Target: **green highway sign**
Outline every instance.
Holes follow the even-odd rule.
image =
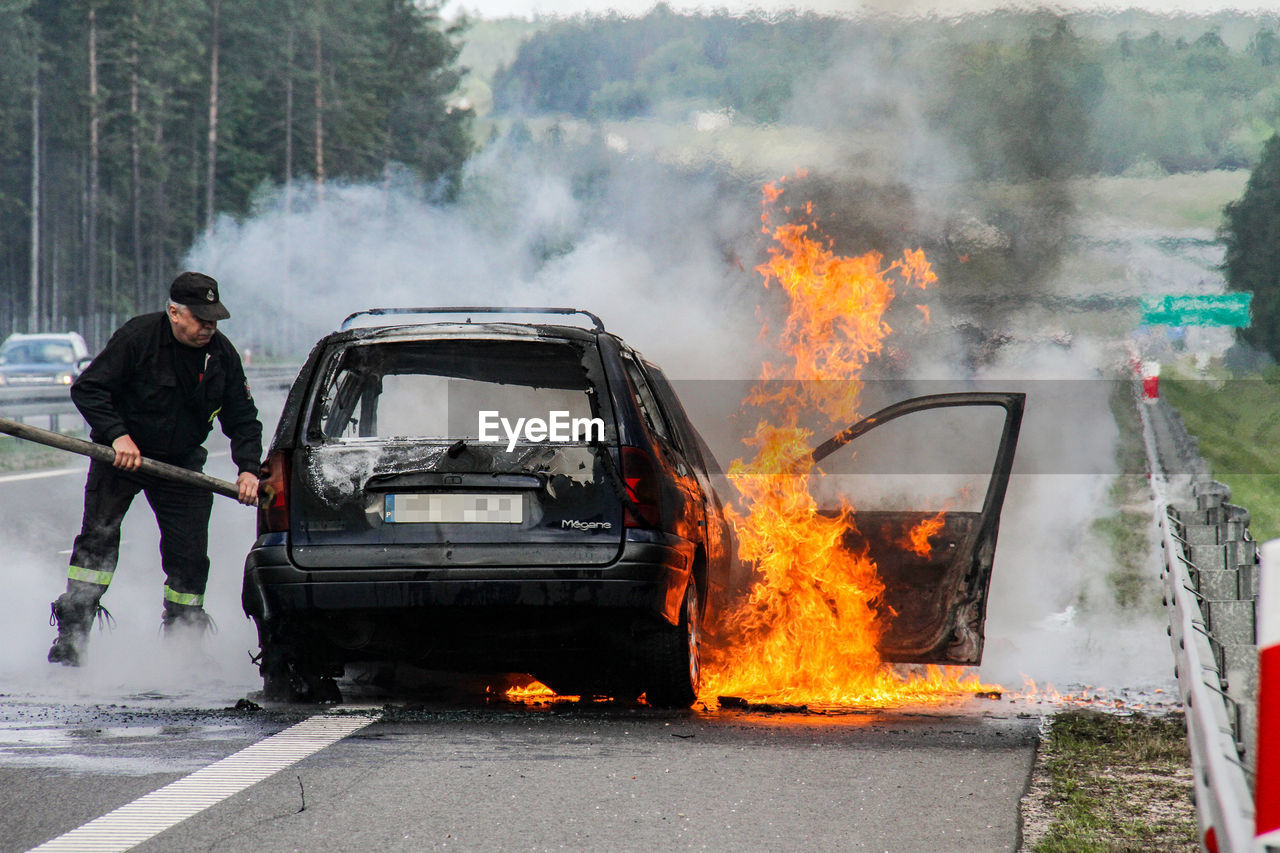
[[[1250,323],[1250,306],[1253,293],[1235,293],[1200,295],[1172,295],[1142,298],[1141,305],[1143,312],[1142,323],[1148,325],[1191,326],[1216,326],[1247,327]]]

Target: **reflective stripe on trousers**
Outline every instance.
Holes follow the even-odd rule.
[[[71,580],[99,585],[105,588],[109,586],[113,577],[113,572],[88,569],[74,565],[70,565],[68,572],[68,579]]]
[[[166,601],[181,605],[195,607],[202,607],[204,603],[204,594],[179,593],[166,584],[164,587],[164,598]]]

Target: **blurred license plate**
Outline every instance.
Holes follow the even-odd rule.
[[[481,523],[520,524],[523,520],[523,500],[521,495],[452,494],[444,493],[427,494],[413,493],[409,494],[386,494],[384,501],[384,520],[388,523]]]

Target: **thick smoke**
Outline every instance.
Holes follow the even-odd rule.
[[[164,640],[160,627],[164,578],[158,554],[159,533],[144,496],[138,495],[124,522],[118,568],[102,604],[113,614],[114,624],[91,630],[86,666],[71,669],[46,663],[45,655],[57,630],[49,625],[49,603],[64,590],[69,550],[76,530],[85,466],[79,465],[71,472],[29,485],[59,497],[71,510],[57,513],[69,526],[41,523],[20,543],[10,542],[8,592],[0,601],[0,641],[6,650],[0,658],[0,678],[8,695],[20,702],[128,703],[135,705],[228,707],[261,684],[248,656],[257,646],[256,633],[240,609],[240,582],[244,557],[253,538],[253,510],[226,499],[216,498],[210,526],[211,569],[205,606],[216,622],[218,631],[195,643]],[[227,452],[215,449],[205,472],[228,480],[236,474]],[[274,422],[279,404],[261,400],[265,421]],[[37,511],[37,504],[8,512],[10,519]],[[6,494],[13,494],[14,484],[6,484]],[[211,444],[224,440],[216,432]]]
[[[772,353],[761,340],[761,316],[777,327],[779,302],[752,269],[761,259],[758,186],[778,173],[741,173],[722,164],[673,166],[639,153],[631,140],[573,127],[532,141],[498,140],[471,160],[457,203],[433,202],[430,190],[399,174],[377,184],[298,185],[266,192],[245,220],[223,219],[191,249],[185,264],[218,277],[233,315],[226,332],[253,358],[296,363],[313,342],[352,312],[380,306],[480,305],[567,306],[597,312],[607,325],[681,381],[686,405],[723,464],[746,453],[739,440],[752,423],[735,415],[740,395]],[[1122,611],[1107,580],[1116,556],[1094,532],[1095,520],[1113,515],[1111,488],[1119,432],[1110,408],[1111,379],[1120,360],[1116,317],[1105,298],[1127,284],[1098,283],[1056,267],[1047,292],[1101,298],[1102,311],[1083,308],[1065,314],[1044,300],[1023,300],[1017,291],[981,294],[998,302],[998,310],[975,310],[971,292],[953,298],[946,276],[931,288],[929,323],[913,308],[891,322],[896,330],[872,378],[905,381],[904,390],[931,394],[941,381],[1029,392],[1018,458],[1004,513],[991,590],[983,677],[1017,688],[1024,677],[1118,687],[1168,683],[1171,673],[1151,556],[1149,594],[1156,602]],[[830,162],[794,164],[809,167],[817,219],[843,253],[924,247],[937,268],[955,267],[961,255],[1004,252],[1010,239],[967,196],[964,161],[928,128],[912,92],[869,53],[855,53],[835,74],[804,89],[787,115],[798,124],[821,128],[823,112],[843,111],[883,130],[871,143],[830,153]],[[257,676],[244,653],[257,643],[239,608],[239,569],[253,527],[247,511],[225,500],[217,504],[215,543],[209,605],[222,630],[210,647],[221,673],[213,678],[181,657],[170,665],[155,655],[160,583],[154,525],[140,499],[127,524],[120,572],[106,603],[130,619],[114,632],[94,633],[92,668],[50,675],[42,657],[52,634],[43,624],[42,606],[60,590],[66,564],[32,554],[25,587],[5,601],[5,683],[84,696],[191,689],[206,697],[254,690]],[[894,452],[926,460],[927,442]],[[273,410],[263,416],[268,436],[275,425]]]
[[[993,575],[987,625],[988,643],[982,671],[985,678],[1017,688],[1026,676],[1041,684],[1144,688],[1170,685],[1172,668],[1158,586],[1159,559],[1154,521],[1148,523],[1137,602],[1119,605],[1115,584],[1120,556],[1098,535],[1096,522],[1116,514],[1111,487],[1116,477],[1145,481],[1141,473],[1121,472],[1114,461],[1119,434],[1111,408],[1113,383],[1101,380],[1100,353],[1086,339],[1070,349],[1013,348],[983,372],[1029,393],[1018,457],[1005,506]],[[1077,460],[1096,459],[1096,468],[1057,465],[1064,454]],[[1136,510],[1151,518],[1146,489],[1139,485]],[[1052,378],[1087,380],[1080,382],[1044,381]],[[1039,465],[1048,470],[1027,474]]]
[[[598,313],[607,326],[680,375],[735,376],[754,369],[742,343],[755,338],[754,299],[740,255],[753,249],[751,201],[742,189],[708,174],[688,173],[617,155],[598,144],[575,146],[570,164],[527,145],[498,143],[476,157],[467,169],[462,200],[454,207],[427,203],[422,188],[410,184],[334,185],[289,196],[278,191],[262,202],[259,213],[242,223],[225,219],[192,249],[186,263],[216,276],[250,316],[252,348],[292,358],[351,312],[380,306],[482,305],[575,307]]]
[[[1141,476],[1141,472],[1121,471],[1116,455],[1121,437],[1112,410],[1116,381],[1124,382],[1123,352],[1137,318],[1122,307],[1138,295],[1212,288],[1219,277],[1164,250],[1157,237],[1125,223],[1085,221],[1073,196],[1085,185],[1081,181],[1043,180],[1008,193],[999,203],[985,197],[957,140],[934,129],[920,102],[920,70],[893,62],[893,40],[870,38],[847,52],[838,66],[803,88],[792,103],[789,119],[821,129],[864,127],[838,160],[820,167],[861,190],[840,201],[838,191],[825,193],[838,216],[823,225],[847,251],[895,251],[884,243],[887,234],[924,246],[941,277],[929,299],[930,321],[925,327],[900,314],[876,377],[916,380],[915,394],[979,388],[1027,392],[1027,406],[1014,473],[1005,504],[989,602],[984,679],[1017,688],[1026,676],[1040,683],[1144,687],[1171,683],[1172,670],[1157,582],[1159,557],[1151,525],[1136,603],[1117,604],[1117,556],[1098,533],[1099,521],[1116,515],[1114,478]],[[914,471],[933,469],[937,475],[907,477],[926,510],[930,483],[942,484],[956,457],[941,441],[914,435],[910,451],[886,445],[886,456],[907,460]],[[1127,491],[1139,512],[1148,512],[1140,485]],[[973,470],[985,455],[972,451],[962,468]],[[874,33],[874,26],[863,21],[854,32]],[[1115,268],[1115,276],[1097,276],[1098,268]],[[990,437],[971,446],[989,447]]]
[[[740,395],[713,391],[745,388],[769,353],[760,338],[759,304],[777,322],[777,305],[752,268],[762,255],[754,185],[729,175],[675,169],[586,142],[565,158],[538,146],[495,145],[469,167],[461,202],[452,206],[431,204],[413,185],[327,186],[323,195],[297,192],[288,211],[283,192],[263,201],[260,212],[241,224],[225,220],[192,250],[188,265],[219,277],[229,295],[256,317],[250,334],[255,351],[285,350],[274,329],[295,329],[304,345],[361,307],[454,304],[566,305],[599,313],[606,324],[681,380],[686,402],[723,464],[745,453],[738,440],[754,422],[735,414]],[[1158,607],[1121,613],[1106,580],[1115,557],[1093,532],[1095,520],[1115,513],[1109,495],[1118,433],[1109,406],[1117,349],[1089,329],[1089,314],[1063,318],[1038,305],[1002,310],[1003,328],[990,329],[980,353],[963,327],[992,322],[948,305],[946,280],[935,285],[932,322],[904,321],[888,343],[898,358],[887,362],[906,392],[931,393],[977,379],[983,387],[1029,391],[1016,472],[1005,508],[991,594],[985,678],[1018,687],[1024,675],[1036,680],[1121,685],[1164,683],[1170,674]],[[937,216],[909,216],[909,237],[927,240]],[[932,182],[920,180],[912,191],[915,208],[932,208]],[[914,447],[895,451],[927,468],[927,435]],[[839,198],[842,180],[810,177],[826,197]],[[858,228],[845,231],[845,241],[871,232]],[[1084,284],[1063,280],[1054,286],[1068,291]],[[875,210],[858,213],[874,224]],[[814,215],[827,226],[821,205]]]

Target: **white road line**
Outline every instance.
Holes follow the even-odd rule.
[[[351,715],[319,715],[308,719],[49,841],[29,851],[82,851],[96,853],[114,853],[128,850],[210,807],[374,722],[381,716],[377,712]]]

